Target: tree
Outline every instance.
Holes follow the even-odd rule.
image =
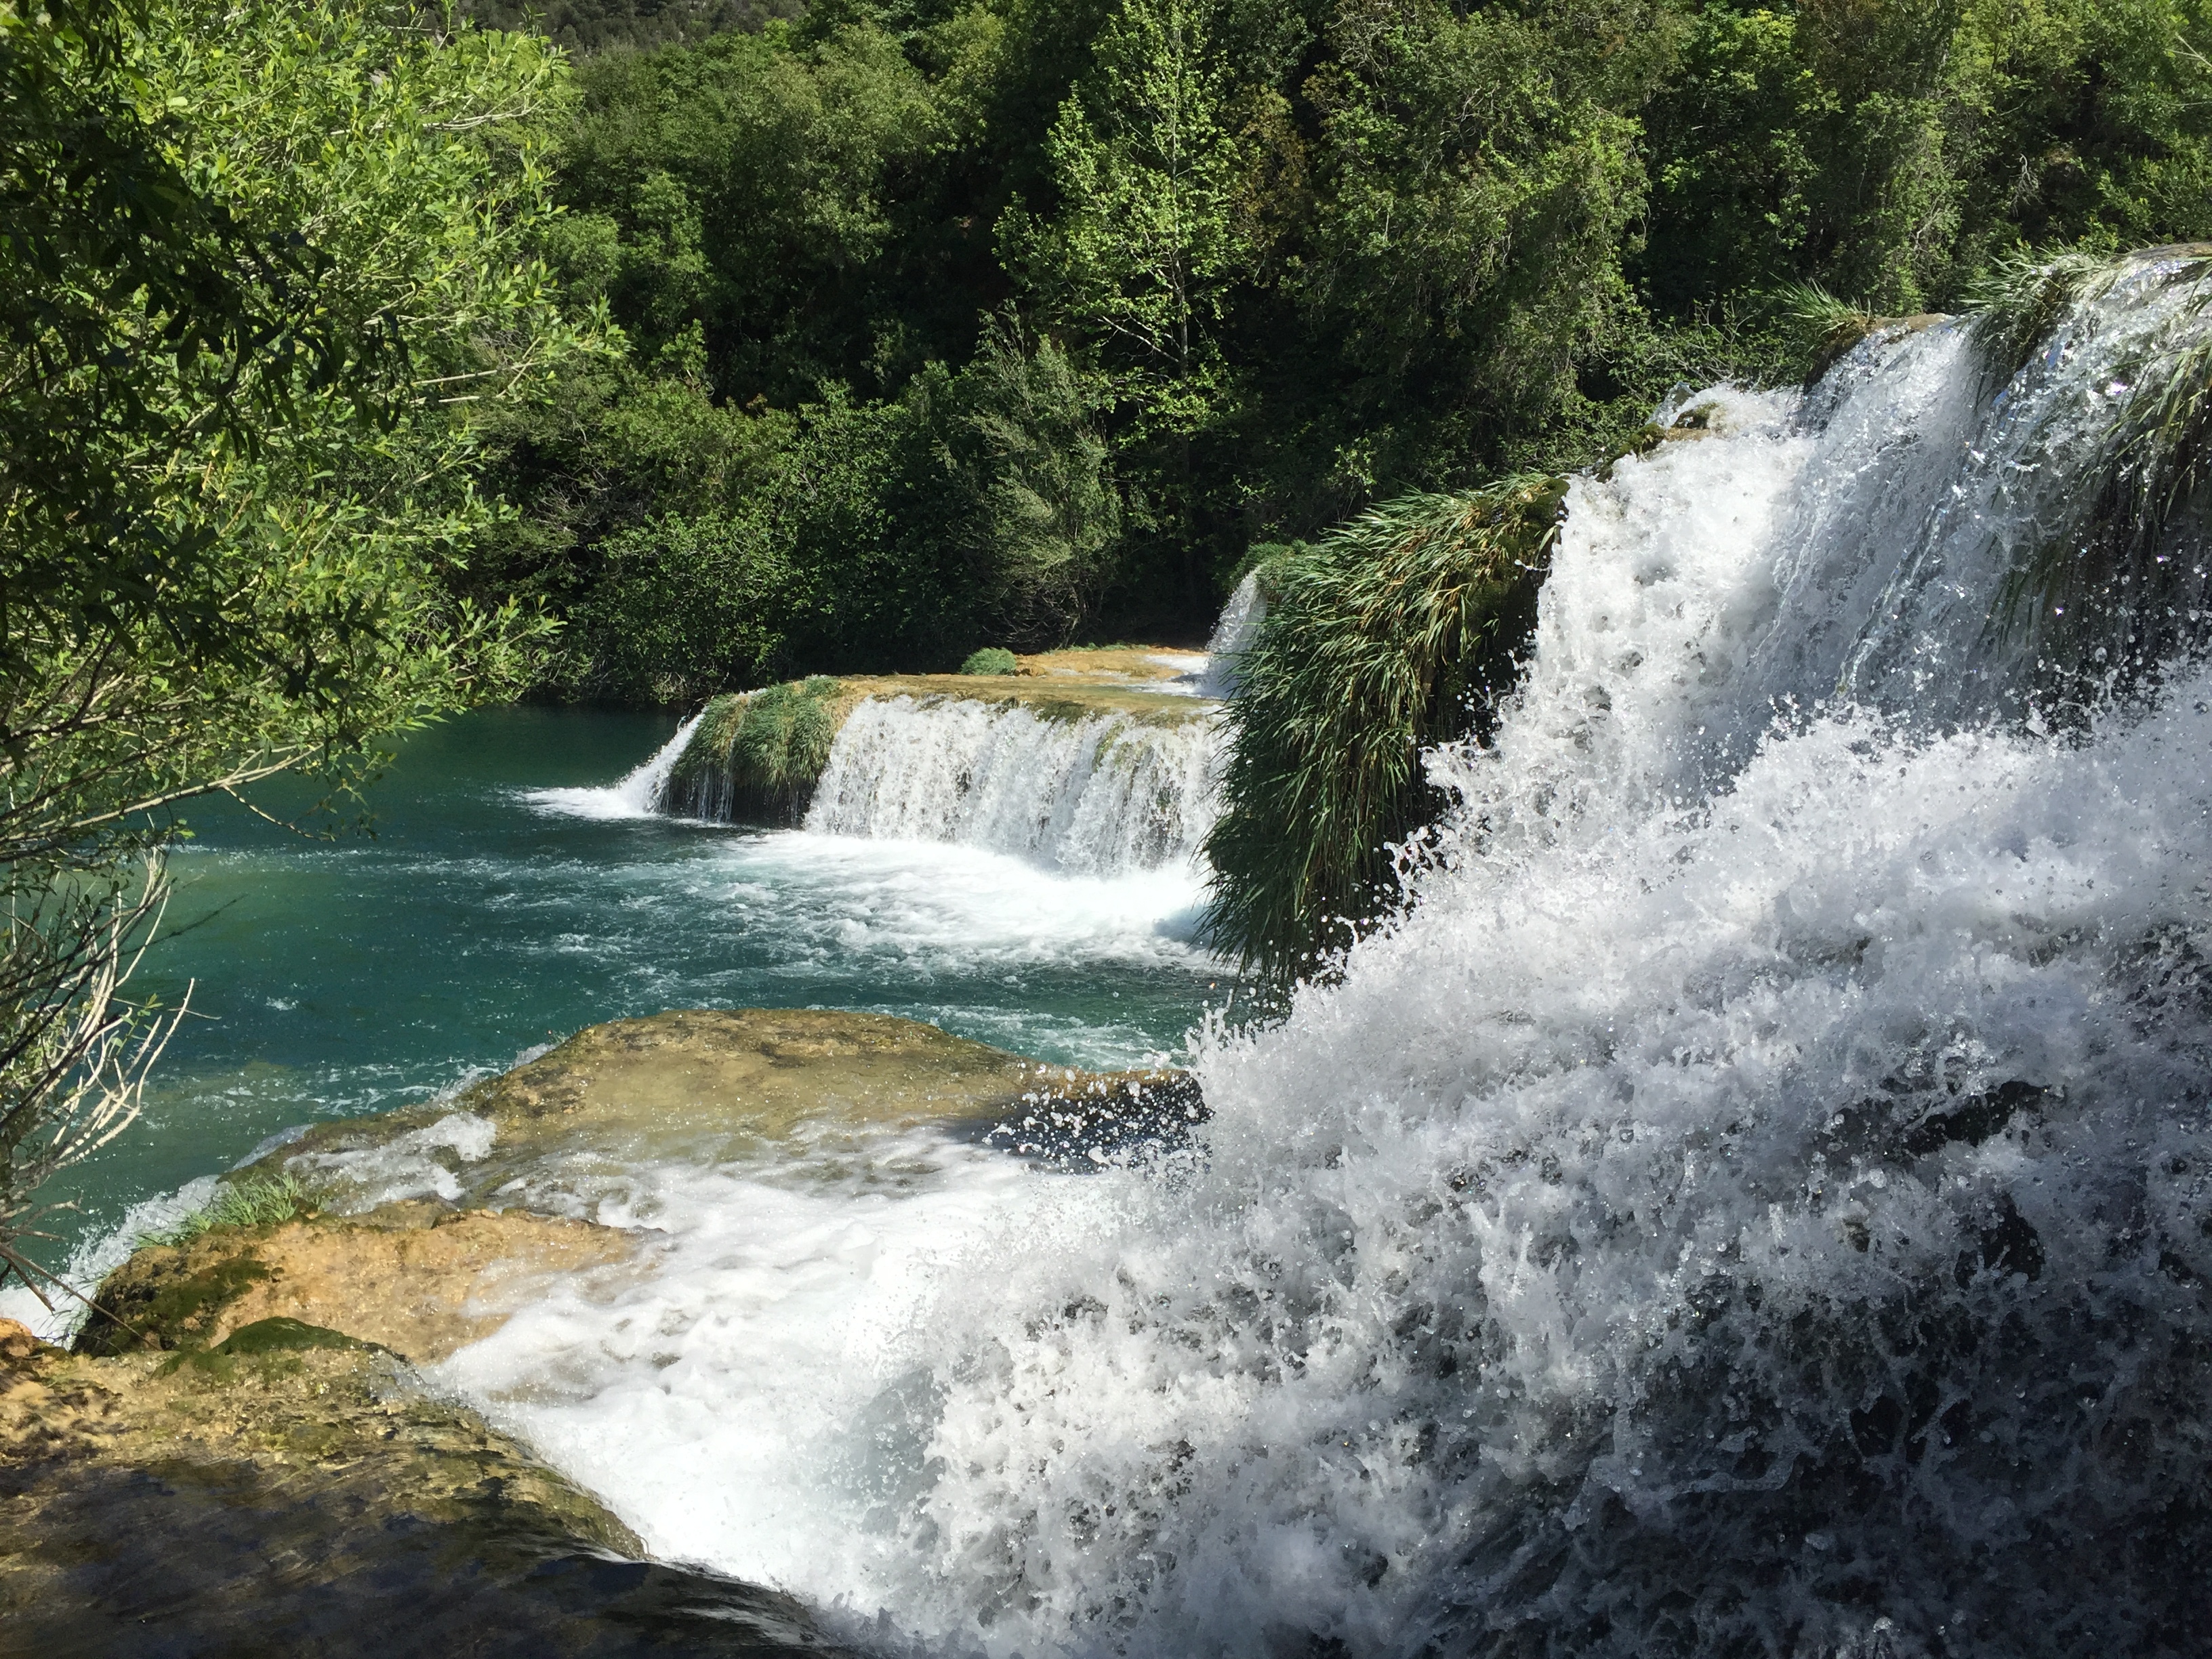
[[[1091,397],[1070,359],[1049,339],[1033,340],[1012,313],[993,319],[976,356],[962,377],[967,427],[975,447],[983,564],[992,574],[990,603],[1008,638],[1034,647],[1065,645],[1082,622],[1096,615],[1121,525],[1120,503],[1109,471],[1107,445],[1091,424]]]
[[[369,739],[526,683],[538,622],[513,605],[487,610],[455,601],[447,577],[495,510],[471,483],[471,411],[520,397],[591,343],[592,325],[565,320],[525,243],[547,204],[545,119],[563,97],[559,59],[530,38],[424,30],[355,0],[234,7],[154,0],[137,8],[60,0],[30,17],[0,9],[0,1266],[37,1277],[19,1249],[33,1189],[128,1122],[162,1024],[123,993],[165,890],[160,860],[185,800],[299,769],[349,790],[375,765]]]
[[[1060,200],[1057,212],[1041,221],[1019,204],[1009,209],[999,228],[1002,256],[1051,316],[1098,343],[1097,356],[1121,415],[1124,443],[1164,452],[1185,518],[1191,501],[1192,437],[1218,418],[1230,396],[1231,378],[1216,331],[1248,258],[1236,211],[1243,164],[1229,112],[1231,85],[1201,0],[1126,0],[1099,33],[1091,68],[1062,106],[1045,145]],[[1185,589],[1198,588],[1194,526],[1180,524]]]

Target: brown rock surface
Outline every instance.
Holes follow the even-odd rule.
[[[423,1364],[434,1363],[495,1330],[553,1277],[612,1267],[632,1256],[635,1240],[622,1231],[520,1213],[453,1212],[429,1202],[390,1205],[359,1219],[317,1217],[262,1229],[216,1229],[180,1245],[143,1248],[105,1282],[99,1298],[101,1310],[79,1340],[82,1351],[128,1352],[143,1338],[165,1349],[212,1347],[246,1325],[276,1316],[337,1330]]]
[[[0,1361],[0,1654],[40,1656],[498,1654],[502,1655],[762,1654],[823,1651],[802,1611],[783,1598],[720,1578],[641,1561],[633,1534],[603,1508],[464,1408],[425,1395],[399,1360],[311,1328],[276,1322],[241,1330],[228,1349],[94,1359],[46,1348]]]
[[[465,1409],[424,1393],[406,1361],[432,1362],[489,1333],[551,1276],[637,1272],[641,1235],[520,1208],[545,1170],[676,1158],[714,1161],[914,1123],[951,1121],[981,1136],[1021,1115],[1021,1151],[1079,1158],[1099,1128],[1195,1121],[1204,1109],[1187,1080],[1140,1074],[1093,1079],[884,1016],[816,1011],[684,1012],[592,1027],[530,1063],[447,1100],[377,1119],[325,1125],[264,1159],[260,1171],[336,1182],[349,1166],[434,1172],[450,1195],[370,1205],[356,1216],[307,1213],[265,1226],[218,1226],[177,1243],[147,1245],[107,1280],[76,1354],[41,1346],[19,1327],[0,1328],[0,1655],[154,1654],[787,1654],[828,1650],[799,1608],[771,1592],[634,1558],[637,1543],[614,1516]]]
[[[590,1026],[538,1058],[447,1100],[376,1118],[325,1123],[263,1161],[312,1182],[344,1178],[347,1162],[459,1113],[490,1121],[495,1131],[489,1154],[475,1160],[441,1153],[465,1206],[515,1201],[500,1190],[566,1159],[718,1163],[744,1158],[802,1132],[816,1136],[931,1121],[989,1120],[1047,1079],[1071,1075],[919,1023],[886,1016],[834,1010],[689,1010]]]

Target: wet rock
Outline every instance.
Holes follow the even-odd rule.
[[[424,1364],[433,1363],[495,1330],[554,1277],[613,1267],[633,1256],[635,1240],[622,1231],[515,1212],[454,1212],[432,1202],[416,1201],[390,1205],[357,1218],[319,1217],[263,1229],[218,1228],[180,1245],[143,1248],[106,1281],[76,1346],[82,1352],[112,1355],[149,1346],[171,1351],[214,1347],[248,1325],[277,1317],[333,1329]]]
[[[463,1408],[427,1395],[396,1357],[296,1322],[270,1320],[235,1331],[225,1344],[186,1353],[98,1358],[40,1347],[0,1360],[0,1653],[64,1656],[459,1653],[489,1655],[777,1654],[826,1650],[800,1610],[783,1598],[729,1581],[639,1560],[636,1540],[602,1507]]]
[[[777,1654],[826,1650],[795,1603],[736,1582],[642,1559],[621,1522],[465,1408],[425,1391],[414,1370],[489,1334],[555,1278],[642,1272],[650,1234],[534,1212],[578,1170],[617,1170],[635,1159],[742,1159],[781,1146],[942,1122],[973,1137],[1041,1111],[1061,1139],[1033,1156],[1185,1135],[1204,1113],[1193,1085],[1169,1073],[1099,1077],[1036,1064],[912,1021],[823,1011],[689,1011],[592,1027],[507,1074],[410,1112],[320,1126],[234,1180],[301,1180],[325,1210],[143,1247],[100,1287],[97,1315],[67,1355],[0,1323],[0,1654]]]
[[[1140,1068],[1113,1073],[1070,1073],[1026,1092],[1017,1106],[981,1130],[981,1141],[1065,1171],[1098,1169],[1182,1149],[1190,1145],[1196,1128],[1211,1116],[1196,1079],[1189,1073]]]
[[[920,1023],[880,1015],[830,1010],[689,1010],[591,1026],[535,1060],[442,1102],[376,1118],[324,1124],[263,1162],[331,1191],[334,1202],[364,1210],[393,1196],[434,1196],[457,1207],[526,1203],[530,1179],[563,1161],[722,1163],[746,1158],[801,1133],[815,1136],[935,1121],[989,1119],[1058,1071]]]

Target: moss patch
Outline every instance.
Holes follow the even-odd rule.
[[[102,1285],[95,1310],[76,1341],[77,1352],[110,1357],[145,1345],[166,1350],[198,1349],[213,1338],[223,1310],[257,1285],[274,1276],[245,1229],[218,1227],[204,1231],[184,1245],[143,1248]]]

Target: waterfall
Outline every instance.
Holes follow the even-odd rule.
[[[914,1196],[665,1181],[666,1214],[703,1217],[617,1324],[577,1294],[471,1358],[477,1388],[546,1401],[530,1421],[665,1551],[792,1588],[874,1647],[994,1656],[1389,1656],[1393,1659],[2034,1659],[2212,1650],[2212,674],[2202,664],[2196,517],[2093,574],[2091,616],[2035,595],[2019,625],[2020,575],[2055,549],[2091,549],[2124,462],[2115,436],[2206,337],[2188,265],[2147,259],[2077,300],[2016,371],[1958,324],[1883,333],[1804,395],[1711,387],[1660,412],[1685,435],[1571,488],[1524,684],[1488,747],[1427,757],[1458,799],[1401,918],[1263,1030],[1214,1023],[1194,1054],[1211,1118],[1196,1148],[1162,1166],[1019,1179],[969,1147],[908,1154]],[[866,833],[994,836],[1030,854],[1073,844],[1073,805],[1108,768],[1085,734],[1013,711],[885,702],[841,744],[818,810]],[[775,1267],[737,1289],[722,1220],[781,1205],[794,1218],[746,1243]]]
[[[900,696],[860,702],[841,727],[805,820],[807,830],[833,835],[956,842],[1008,854],[1072,873],[1106,875],[1195,863],[1212,817],[1210,780],[1214,732],[1205,714],[1164,725],[1125,714],[1040,714],[1019,703]]]
[[[1267,603],[1260,585],[1260,573],[1255,569],[1243,578],[1221,612],[1207,646],[1207,663],[1200,684],[1200,696],[1224,700],[1233,694],[1238,680],[1238,661],[1257,636],[1267,613]]]
[[[695,714],[684,720],[668,742],[611,786],[545,787],[518,791],[521,799],[541,810],[568,816],[602,819],[642,817],[666,811],[668,779],[704,714]]]
[[[926,1486],[902,1535],[925,1568],[884,1584],[883,1602],[939,1631],[1004,1609],[980,1639],[992,1652],[1999,1656],[2203,1651],[2212,1604],[2194,1567],[2212,1538],[2212,1006],[2203,967],[2212,942],[2212,678],[2183,657],[2154,703],[2107,707],[2062,740],[2042,730],[2035,644],[1990,625],[2011,574],[2085,495],[2126,386],[2114,366],[2178,316],[2176,295],[2150,267],[2075,308],[2034,362],[1995,385],[1960,325],[1870,343],[1812,397],[1705,392],[1705,432],[1574,486],[1526,684],[1490,750],[1436,756],[1462,802],[1407,919],[1355,947],[1340,984],[1304,989],[1279,1027],[1210,1036],[1198,1065],[1214,1121],[1184,1182],[1129,1182],[1108,1240],[1006,1257],[943,1331]]]

